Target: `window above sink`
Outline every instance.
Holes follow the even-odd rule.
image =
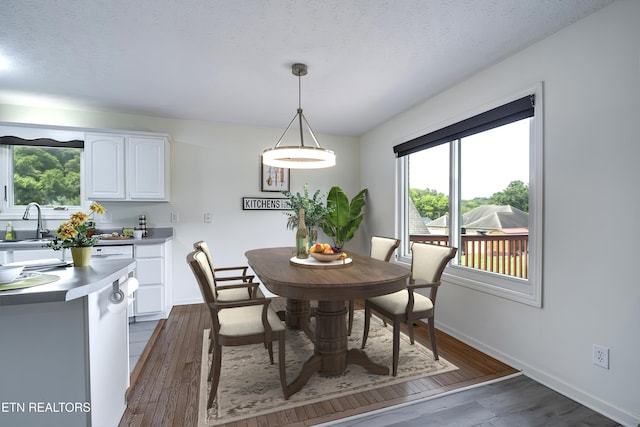
[[[81,181],[83,162],[84,132],[80,132],[53,128],[44,128],[31,125],[27,126],[12,126],[0,124],[0,164],[4,173],[0,173],[0,184],[3,190],[3,196],[0,202],[0,219],[19,219],[29,202],[37,202],[42,208],[43,217],[49,219],[61,219],[68,216],[68,209],[82,209],[82,186]]]

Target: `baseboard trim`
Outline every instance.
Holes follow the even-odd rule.
[[[576,388],[560,379],[538,369],[518,359],[514,358],[468,336],[455,329],[449,327],[441,323],[437,323],[436,327],[441,331],[487,354],[512,367],[521,371],[524,375],[549,388],[617,422],[626,427],[640,427],[640,418],[608,403],[595,396]]]

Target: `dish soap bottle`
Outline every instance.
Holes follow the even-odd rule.
[[[12,223],[10,220],[7,224],[5,234],[5,240],[14,240],[14,233]]]
[[[299,211],[299,221],[297,230],[296,235],[296,257],[300,259],[306,259],[309,257],[308,248],[308,232],[307,228],[305,224],[304,209],[301,208]]]

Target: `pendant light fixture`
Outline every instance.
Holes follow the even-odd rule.
[[[305,64],[297,63],[292,65],[292,73],[299,78],[299,105],[295,115],[274,147],[265,149],[262,154],[263,164],[270,166],[282,168],[301,169],[325,168],[334,166],[336,157],[333,151],[321,147],[316,138],[305,116],[301,107],[301,76],[307,75],[307,67]],[[280,146],[284,138],[295,121],[299,122],[300,140],[299,145],[293,146]],[[305,125],[315,145],[305,145],[304,138],[304,127]]]

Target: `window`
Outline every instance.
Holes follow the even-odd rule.
[[[3,185],[3,213],[23,211],[25,206],[31,202],[36,202],[53,213],[53,208],[70,207],[76,208],[81,206],[81,173],[83,141],[77,140],[61,142],[47,138],[27,139],[11,136],[1,136],[0,141],[0,156],[6,172],[0,179]]]
[[[459,251],[446,272],[446,277],[450,281],[536,306],[541,306],[541,262],[542,156],[541,89],[537,88],[526,95],[396,146],[394,150],[398,156],[399,184],[399,232],[402,243],[399,256],[409,262],[411,241],[457,246]]]

